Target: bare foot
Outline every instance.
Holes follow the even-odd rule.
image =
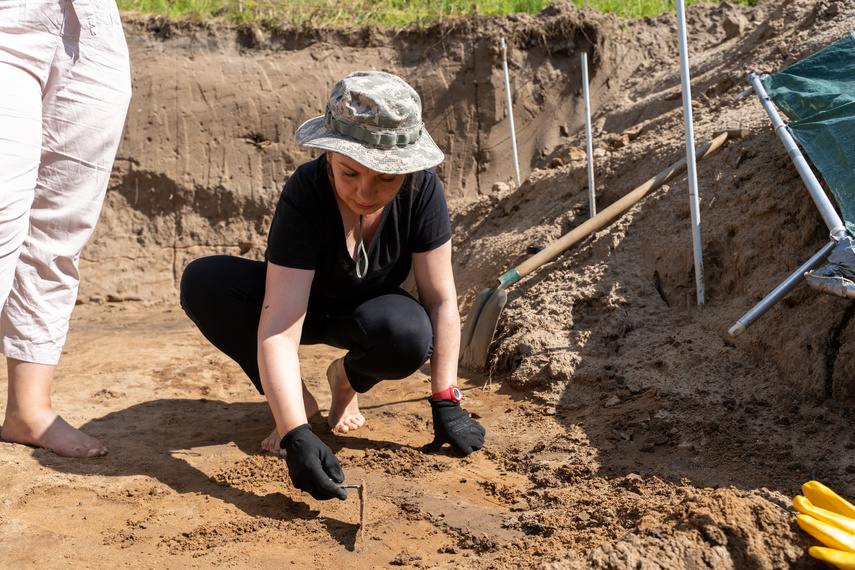
[[[70,425],[52,409],[28,412],[26,419],[17,413],[8,411],[0,434],[0,438],[9,443],[16,443],[46,448],[58,455],[67,457],[86,458],[99,457],[107,454],[109,450],[97,439],[89,436]]]
[[[277,428],[275,426],[270,435],[261,442],[261,447],[265,450],[278,454],[285,455],[280,445],[281,441]],[[303,396],[303,401],[307,419],[310,419],[317,414],[319,407],[315,398],[309,391],[304,382],[302,386]]]
[[[329,426],[339,433],[346,433],[363,425],[365,421],[364,416],[359,412],[357,394],[348,381],[342,357],[332,362],[327,371],[327,378],[330,386],[332,399],[328,419]]]
[[[8,398],[4,423],[0,433],[0,437],[3,441],[47,448],[59,455],[69,457],[88,458],[102,456],[109,451],[98,439],[86,435],[70,425],[54,411],[51,405],[50,392],[56,365],[33,363],[11,358],[6,358]]]

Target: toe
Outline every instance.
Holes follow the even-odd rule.
[[[90,449],[85,455],[86,458],[91,458],[103,456],[107,454],[107,449],[102,446],[97,448]]]

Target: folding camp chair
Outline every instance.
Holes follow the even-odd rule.
[[[787,150],[830,232],[830,241],[734,324],[729,331],[732,337],[738,336],[805,278],[813,288],[855,299],[855,242],[851,236],[855,231],[855,110],[855,32],[784,70],[772,75],[753,73],[747,79],[756,92],[777,133]],[[841,219],[798,146],[804,149],[828,185],[843,215]],[[776,110],[775,105],[790,121],[785,124]],[[830,262],[824,267],[817,269],[827,258]]]

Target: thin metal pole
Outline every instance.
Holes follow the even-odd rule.
[[[687,43],[684,0],[677,0],[678,38],[679,44],[686,140],[687,158],[688,158],[687,167],[689,183],[689,196],[691,213],[695,276],[696,280],[697,303],[701,306],[705,302],[705,293],[699,213],[699,207],[692,114],[690,80]]]
[[[831,253],[838,242],[832,240],[828,243],[806,262],[796,270],[787,278],[736,322],[729,330],[730,337],[735,338],[741,334],[760,317],[798,285],[804,279],[805,273],[819,266]]]
[[[596,204],[594,178],[592,140],[591,117],[590,107],[589,84],[587,60],[587,52],[582,52],[581,57],[583,80],[584,101],[586,121],[586,146],[588,173],[589,203],[589,207],[590,217],[593,218],[596,214]]]
[[[514,163],[516,184],[518,188],[521,184],[520,178],[514,127],[512,101],[507,62],[507,51],[504,37],[501,39],[502,58],[507,102],[509,119]]]

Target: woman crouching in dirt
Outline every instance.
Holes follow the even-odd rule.
[[[345,475],[331,450],[312,431],[308,421],[319,409],[316,401],[300,378],[299,344],[326,344],[349,351],[329,365],[327,376],[332,395],[328,425],[341,434],[362,426],[365,420],[358,407],[357,397],[384,379],[405,379],[430,359],[434,442],[423,447],[426,452],[436,451],[446,443],[465,456],[483,446],[485,429],[460,406],[460,392],[455,385],[460,336],[460,324],[451,263],[451,230],[444,193],[433,168],[445,157],[423,127],[420,96],[399,77],[381,72],[355,72],[334,85],[324,116],[306,121],[295,134],[299,144],[324,150],[325,154],[300,166],[286,184],[272,220],[265,263],[227,255],[197,259],[185,269],[181,284],[181,306],[213,344],[240,364],[260,392],[265,394],[277,426],[261,447],[285,455],[292,483],[317,499],[346,498],[348,494],[339,486]],[[418,290],[418,302],[401,287],[412,266]]]

